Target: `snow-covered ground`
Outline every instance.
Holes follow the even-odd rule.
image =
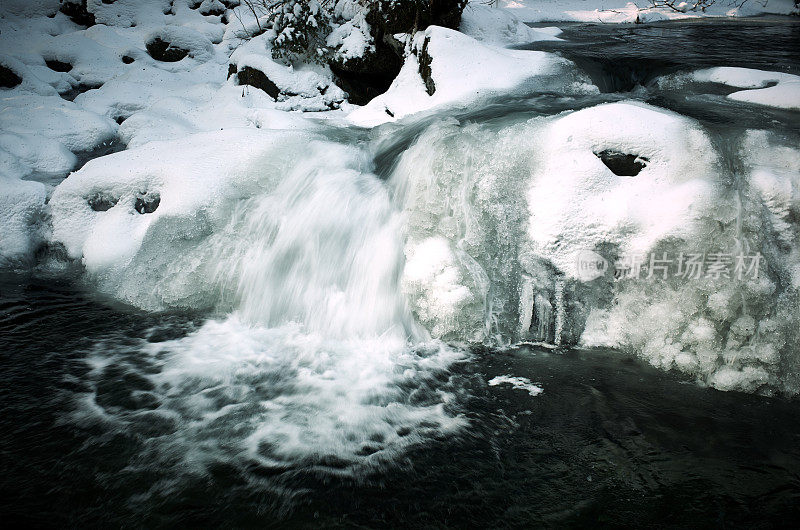
[[[651,0],[497,0],[499,6],[526,22],[556,22],[560,21],[616,23],[635,22],[650,22],[666,20],[676,20],[707,17],[743,17],[770,14],[785,15],[798,13],[793,0],[750,0],[743,2],[739,0],[718,0],[703,10],[694,10],[688,9],[695,3],[691,0],[674,2],[675,9],[664,7],[655,8]]]

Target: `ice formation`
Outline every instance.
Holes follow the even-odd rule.
[[[589,346],[610,346],[633,352],[662,368],[684,371],[717,388],[754,391],[797,390],[794,350],[798,323],[795,208],[798,151],[756,131],[741,139],[740,156],[747,174],[731,173],[716,152],[712,138],[692,119],[639,103],[620,102],[593,107],[551,118],[539,118],[496,132],[478,125],[444,121],[433,125],[403,155],[391,179],[408,219],[407,262],[403,283],[417,317],[435,336],[450,340],[490,340],[507,338]],[[671,256],[674,268],[678,260],[697,253],[730,261],[725,273],[675,276],[676,269],[649,268],[648,258]],[[607,149],[627,153],[648,161],[636,177],[614,175],[597,155]],[[576,259],[583,252],[595,253],[612,264],[607,274],[581,279]],[[752,264],[736,261],[745,256],[759,256],[760,271],[753,275]],[[624,259],[632,256],[641,261],[624,265]]]
[[[781,108],[800,110],[800,76],[777,72],[770,72],[745,68],[729,67],[717,67],[697,71],[692,74],[694,81],[719,83],[738,88],[749,89],[731,93],[727,97],[734,100],[753,103]]]

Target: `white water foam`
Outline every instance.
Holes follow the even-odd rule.
[[[458,431],[466,422],[452,406],[455,395],[448,381],[447,367],[466,355],[430,338],[414,319],[399,286],[404,261],[400,219],[386,189],[374,175],[358,170],[358,151],[331,144],[319,144],[280,175],[273,172],[265,176],[253,196],[211,211],[215,217],[229,215],[224,224],[189,251],[208,265],[201,268],[151,268],[148,275],[160,288],[149,293],[157,295],[170,287],[170,275],[184,274],[177,287],[190,288],[193,279],[207,293],[218,293],[217,307],[230,314],[207,322],[184,338],[158,342],[138,341],[133,345],[99,345],[91,355],[93,391],[79,397],[79,418],[121,425],[146,437],[149,450],[135,465],[175,466],[176,472],[202,472],[209,464],[221,461],[281,469],[300,464],[338,473],[348,473],[397,458],[409,446]],[[141,246],[130,249],[140,266],[154,267],[149,255],[166,250],[147,241],[171,229],[177,218],[164,217],[159,230],[144,233]],[[114,274],[129,274],[124,262],[111,265]],[[184,256],[169,257],[179,266]],[[128,383],[115,387],[114,380]]]

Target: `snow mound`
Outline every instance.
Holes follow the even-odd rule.
[[[46,189],[44,185],[37,182],[25,181],[7,177],[0,172],[0,228],[0,267],[6,268],[29,259],[43,239],[43,231],[42,220],[45,211]]]
[[[800,76],[777,72],[773,72],[737,67],[715,67],[694,72],[692,76],[695,81],[719,83],[738,88],[745,88],[750,90],[738,91],[728,95],[728,98],[735,100],[780,108],[800,110]]]
[[[102,0],[86,0],[87,11],[93,14],[97,24],[124,27],[135,27],[163,25],[170,13],[174,14],[173,4],[186,4],[179,0],[115,0],[111,2]]]
[[[481,43],[473,38],[456,31],[440,27],[432,26],[413,37],[413,53],[408,55],[399,74],[387,92],[375,98],[366,105],[352,112],[348,117],[355,125],[372,126],[399,119],[406,116],[435,108],[458,105],[465,106],[478,99],[501,93],[507,94],[519,91],[541,91],[558,89],[568,93],[584,93],[596,89],[576,73],[572,63],[553,54],[535,51],[510,50]]]
[[[157,39],[168,44],[170,48],[177,48],[185,51],[188,57],[200,62],[204,62],[210,59],[213,55],[213,46],[211,41],[207,37],[196,31],[187,27],[170,25],[159,28],[149,33],[145,39],[145,43],[150,47]]]
[[[636,2],[629,0],[605,0],[601,2],[590,2],[586,0],[499,0],[500,8],[513,13],[525,22],[543,22],[566,21],[598,23],[618,23],[651,22],[663,20],[674,20],[709,17],[743,17],[767,14],[780,14],[787,15],[797,13],[793,0],[770,0],[766,2],[757,1],[743,2],[735,0],[719,0],[702,10],[690,10],[692,2],[676,2],[678,9],[671,9],[667,7],[653,8],[649,2]]]
[[[4,0],[3,6],[4,14],[9,14],[21,17],[48,16],[53,16],[59,9],[60,0]]]
[[[541,164],[532,177],[533,184],[527,193],[531,211],[529,233],[535,254],[545,257],[567,275],[576,275],[575,258],[581,249],[592,249],[604,242],[616,246],[622,254],[644,254],[659,241],[669,237],[691,240],[697,237],[700,216],[717,207],[731,207],[721,202],[716,185],[716,156],[708,147],[710,139],[696,123],[677,114],[642,104],[624,102],[601,105],[572,113],[553,122],[544,132],[539,146]],[[616,176],[596,155],[607,150],[632,154],[647,160],[646,167],[635,177]]]
[[[76,105],[57,96],[42,96],[21,93],[0,99],[0,129],[6,132],[30,135],[39,135],[58,141],[71,151],[89,151],[106,141],[113,139],[116,131],[116,124],[112,121],[81,109]]]
[[[556,36],[562,31],[558,28],[532,28],[523,23],[512,11],[498,9],[478,3],[471,3],[463,10],[459,31],[481,42],[504,46],[514,46],[542,40],[561,40]]]
[[[325,71],[321,67],[316,69],[310,66],[303,68],[296,68],[280,64],[274,61],[265,53],[247,53],[245,48],[241,53],[234,53],[230,60],[237,65],[240,84],[243,69],[250,68],[262,73],[274,86],[277,104],[276,108],[283,110],[322,111],[338,108],[346,97],[345,93],[332,82],[330,73]]]
[[[65,176],[75,165],[77,160],[74,154],[59,142],[36,134],[23,134],[5,133],[0,135],[0,159],[7,174],[21,178],[34,174],[58,176]]]

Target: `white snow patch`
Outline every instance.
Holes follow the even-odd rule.
[[[112,121],[81,109],[75,103],[64,100],[58,96],[42,96],[17,92],[13,95],[0,99],[0,130],[19,134],[38,135],[58,141],[71,151],[88,151],[115,136],[116,124]]]
[[[497,386],[503,384],[509,384],[515,389],[527,391],[531,396],[537,396],[544,392],[543,388],[537,384],[532,383],[529,379],[523,377],[519,377],[507,375],[497,376],[491,379],[488,383],[491,386]]]
[[[792,0],[771,0],[767,2],[755,1],[743,2],[735,0],[719,0],[704,10],[688,11],[690,2],[685,3],[686,9],[682,11],[670,9],[666,7],[655,8],[646,0],[603,0],[599,2],[595,0],[498,0],[500,8],[513,13],[525,22],[547,22],[566,21],[604,23],[617,23],[650,22],[662,20],[674,20],[709,17],[726,17],[755,16],[765,14],[792,14],[798,12]]]
[[[734,100],[781,108],[800,110],[800,76],[778,72],[774,72],[736,67],[715,67],[694,72],[692,76],[695,81],[719,83],[738,88],[750,89],[732,93],[727,97]]]
[[[489,6],[477,3],[470,3],[463,11],[459,29],[463,33],[482,42],[504,46],[514,46],[542,40],[562,40],[555,36],[563,31],[558,28],[532,28],[523,23],[512,11],[493,8]]]
[[[535,253],[548,259],[569,277],[577,273],[575,258],[580,251],[593,249],[602,242],[618,245],[621,255],[642,255],[650,251],[655,243],[668,237],[692,241],[703,228],[702,217],[715,210],[722,210],[726,205],[716,186],[715,154],[707,148],[711,140],[694,121],[674,113],[636,102],[621,102],[601,105],[571,113],[554,121],[537,136],[540,165],[536,168],[528,194],[530,208],[529,235]],[[605,150],[612,150],[649,159],[645,167],[636,177],[616,176],[595,154]]]
[[[14,263],[28,258],[42,239],[41,228],[39,224],[44,213],[47,193],[44,185],[37,182],[25,181],[5,176],[0,169],[0,267],[6,267]]]

